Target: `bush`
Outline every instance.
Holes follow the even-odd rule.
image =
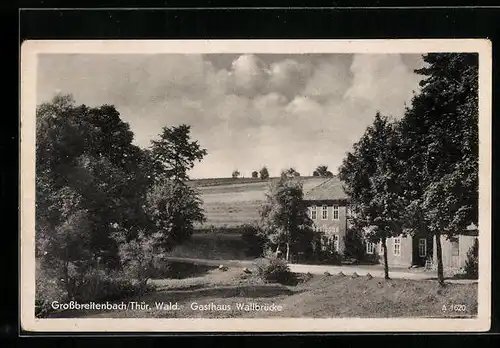
[[[53,277],[49,272],[42,270],[39,271],[36,278],[36,306],[35,315],[38,317],[44,317],[52,312],[51,302],[56,301],[63,302],[73,300],[80,302],[99,301],[113,301],[122,299],[153,290],[153,287],[144,283],[129,278],[122,272],[114,272],[103,270],[90,269],[86,272],[70,279],[73,284],[72,294],[70,299],[65,289],[64,279],[58,279]]]
[[[74,299],[80,302],[107,300],[111,301],[126,298],[152,289],[145,284],[147,283],[137,281],[126,276],[121,272],[109,272],[102,270],[93,270],[84,276],[81,282],[75,290]]]
[[[329,242],[325,235],[319,235],[315,237],[315,249],[313,259],[316,263],[331,265],[340,265],[342,260],[341,256],[335,249],[335,245]]]
[[[356,230],[350,229],[346,232],[345,240],[345,244],[344,257],[347,259],[355,259],[359,261],[364,261],[366,256],[366,247],[360,232]]]
[[[271,258],[267,264],[261,264],[257,265],[258,273],[263,280],[268,283],[275,283],[288,284],[294,280],[294,276],[289,267],[287,263],[283,260],[275,258]]]
[[[474,243],[469,250],[467,254],[467,259],[465,263],[465,267],[464,268],[465,274],[468,278],[477,279],[478,277],[478,260],[479,262],[478,255],[478,240],[477,237],[474,241]]]
[[[241,237],[245,245],[245,249],[244,251],[246,256],[253,257],[259,257],[263,254],[266,241],[263,235],[259,233],[259,229],[255,226],[251,225],[243,225],[239,228],[241,228]]]

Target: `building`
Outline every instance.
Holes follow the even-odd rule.
[[[345,238],[347,231],[348,198],[343,189],[341,181],[336,177],[332,177],[305,193],[304,200],[308,207],[309,216],[312,220],[314,224],[314,230],[319,233],[323,233],[329,242],[333,244],[337,252],[342,253],[345,248]]]
[[[345,238],[349,232],[349,223],[348,218],[351,213],[349,207],[349,199],[343,189],[341,181],[336,177],[332,177],[305,193],[304,198],[309,210],[309,216],[313,221],[315,231],[324,234],[328,242],[333,244],[336,250],[341,254],[345,251]],[[388,238],[386,242],[388,263],[390,267],[430,266],[435,267],[436,262],[435,237],[417,234],[412,236],[403,236],[392,238]],[[441,238],[443,265],[445,269],[458,269],[464,266],[467,259],[467,254],[477,237],[477,228],[472,224],[468,229],[450,240],[443,236]],[[367,255],[379,254],[379,260],[382,261],[383,253],[381,243],[367,243],[365,245]]]
[[[386,241],[387,249],[387,256],[389,267],[400,267],[425,266],[428,260],[432,258],[433,252],[433,238],[428,236],[405,236],[403,235],[399,237],[388,238]],[[366,252],[370,254],[378,253],[381,261],[383,260],[383,251],[382,244],[367,243]]]
[[[419,236],[418,234],[413,236],[403,236],[387,239],[387,252],[388,263],[390,267],[398,267],[425,266],[435,269],[437,264],[437,254],[435,246],[436,237],[428,236]],[[453,270],[457,271],[461,268],[465,266],[469,251],[477,238],[478,234],[477,228],[472,224],[463,232],[449,239],[445,236],[441,236],[441,243],[443,267],[446,270]],[[381,244],[367,243],[367,254],[378,253],[381,260],[383,256],[383,250]]]
[[[476,226],[470,225],[466,231],[449,239],[444,236],[441,236],[441,244],[443,268],[446,269],[457,270],[465,266],[469,252],[474,244],[475,241],[478,237],[478,231]],[[432,257],[434,268],[437,262],[437,255],[435,249]]]

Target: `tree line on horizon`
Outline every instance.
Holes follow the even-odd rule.
[[[328,166],[324,165],[319,165],[313,172],[312,176],[317,177],[332,177],[334,176],[332,172],[328,170]],[[259,178],[263,180],[269,179],[270,175],[267,167],[263,166],[260,170],[256,170],[252,171],[251,176],[253,178]],[[292,177],[299,177],[302,175],[293,167],[281,170],[280,176],[284,175]],[[232,173],[231,178],[239,178],[241,175],[240,171],[236,168]]]

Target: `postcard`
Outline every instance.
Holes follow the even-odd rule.
[[[489,330],[491,309],[491,133],[492,63],[491,44],[487,39],[399,40],[27,40],[21,46],[20,295],[21,329],[36,332],[475,332]]]

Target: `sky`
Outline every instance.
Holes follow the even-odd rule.
[[[420,55],[400,54],[247,54],[180,55],[176,54],[39,54],[37,74],[37,103],[48,102],[57,93],[72,94],[77,103],[92,106],[107,104],[115,105],[123,120],[128,123],[135,135],[133,143],[144,148],[161,133],[161,127],[187,124],[191,126],[192,139],[208,150],[208,155],[189,172],[192,178],[230,177],[233,170],[238,170],[244,178],[265,165],[272,176],[278,176],[281,170],[292,167],[305,176],[311,175],[317,165],[326,165],[335,174],[345,155],[372,122],[377,111],[389,117],[401,118],[406,104],[409,104],[421,78],[413,70],[424,66]]]

